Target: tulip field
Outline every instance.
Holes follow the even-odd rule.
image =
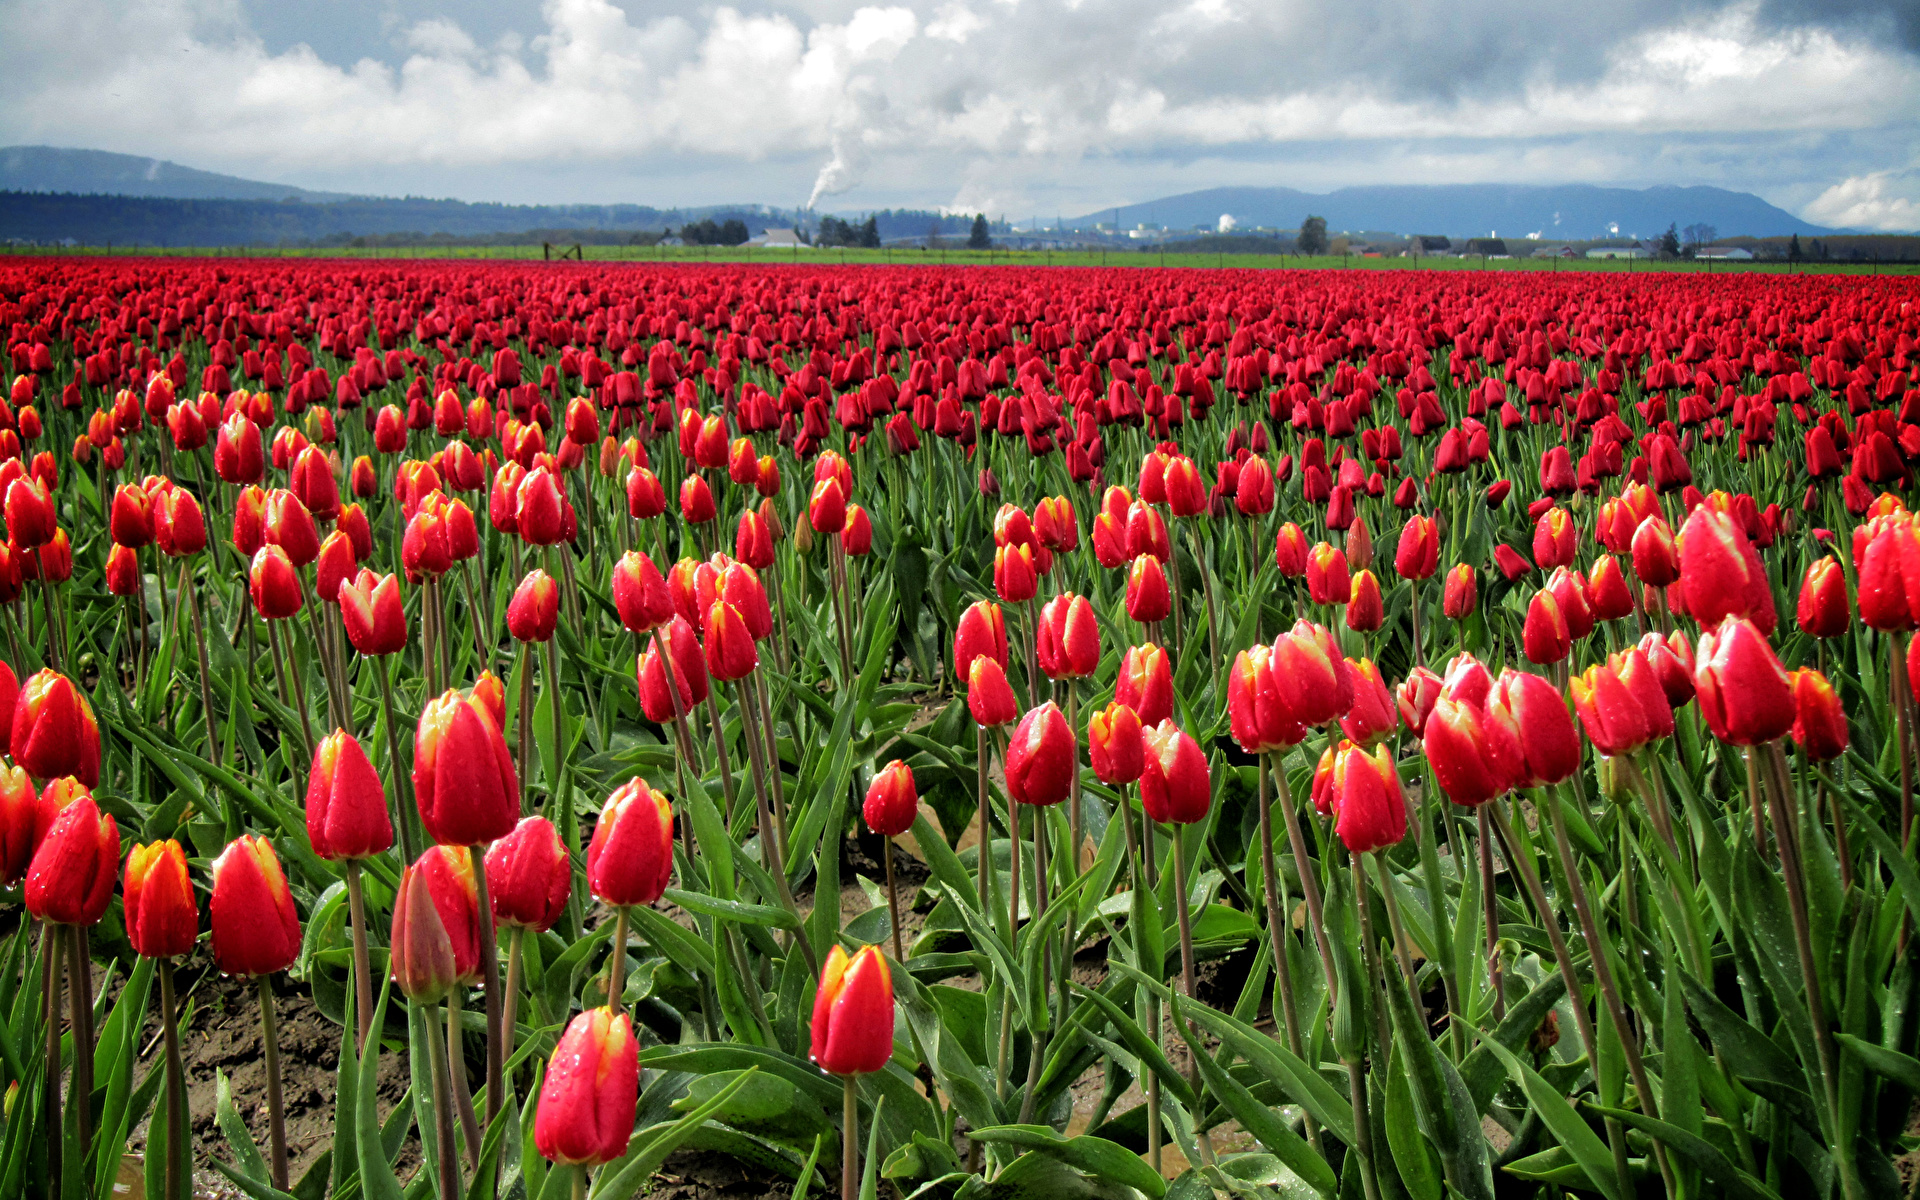
[[[0,267],[0,509],[0,1197],[306,1200],[695,1196],[688,1163],[730,1162],[756,1195],[1019,1200],[1903,1197],[1920,1181],[1920,849],[1913,834],[1920,609],[1920,281],[1909,278],[631,264],[8,258]],[[286,1090],[288,1014],[326,1047],[326,1086]],[[208,1010],[256,1040],[243,1065],[207,1066]]]

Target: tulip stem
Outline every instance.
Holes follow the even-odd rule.
[[[291,630],[284,630],[286,646],[282,647],[275,635],[276,622],[269,621],[268,626],[270,644],[274,649],[277,670],[283,670],[285,679],[291,681],[292,703],[299,716],[303,741],[304,762],[310,763],[313,755],[314,740],[299,663],[294,648]],[[284,656],[284,667],[281,661]]]
[[[510,933],[507,970],[502,999],[502,1015],[501,1024],[503,1061],[511,1058],[517,1030],[518,994],[521,980],[524,927],[515,924]]]
[[[1410,943],[1406,933],[1392,885],[1392,878],[1384,852],[1374,852],[1373,856],[1394,947],[1395,958],[1405,980],[1410,994],[1417,998],[1419,994],[1410,954]]]
[[[486,1110],[487,1119],[490,1124],[502,1103],[502,1074],[503,1068],[501,982],[498,959],[497,935],[490,897],[485,857],[481,847],[472,845],[468,849],[475,878],[479,921],[481,964],[486,1007],[487,1039],[486,1083],[488,1090]]]
[[[891,838],[884,838],[882,845],[882,854],[885,870],[889,910],[890,930],[895,962],[904,969],[905,963],[902,943],[893,858],[893,847]]]
[[[359,859],[349,859],[346,864],[346,881],[353,946],[353,965],[356,996],[359,1049],[364,1049],[371,1027],[373,1005],[372,983],[369,962],[364,897],[361,878],[361,865]]]
[[[1217,610],[1212,575],[1202,554],[1197,531],[1190,523],[1188,529],[1190,549],[1194,557],[1196,569],[1201,575],[1208,622],[1208,637],[1210,662],[1212,666],[1216,695],[1220,694],[1222,689],[1220,679],[1221,659],[1218,647]]]
[[[608,970],[607,993],[607,1006],[617,1014],[623,1010],[626,947],[628,935],[629,919],[627,906],[615,906],[615,919]]]
[[[93,1063],[95,1041],[92,1014],[93,992],[86,926],[68,926],[70,959],[68,996],[70,1007],[70,1024],[74,1041],[74,1082],[71,1100],[77,1102],[81,1145],[91,1145],[92,1120],[91,1101],[94,1080]]]
[[[187,565],[183,562],[179,588],[188,613],[195,640],[199,670],[199,686],[209,739],[209,760],[217,767],[221,765],[223,755],[211,693],[211,675],[203,622],[195,593],[190,587]]]
[[[1280,1015],[1289,1050],[1297,1057],[1304,1058],[1301,1028],[1291,977],[1289,951],[1291,939],[1273,845],[1269,773],[1281,769],[1273,754],[1261,755],[1257,767],[1258,795],[1258,832],[1266,917],[1270,947],[1280,999]],[[1317,1124],[1309,1116],[1305,1122],[1307,1139],[1316,1153],[1323,1153]]]
[[[58,638],[59,625],[56,618],[53,585],[45,566],[44,556],[35,551],[28,551],[37,555],[40,560],[34,565],[41,583],[45,610],[45,619],[48,662],[57,671],[63,670]]]
[[[522,642],[520,646],[519,659],[520,688],[517,708],[518,758],[521,808],[523,812],[528,808],[533,763],[532,758],[532,712],[534,691],[532,679],[534,668],[531,643]]]
[[[60,990],[65,946],[61,926],[49,921],[42,924],[43,1015],[45,1030],[45,1075],[43,1085],[43,1126],[49,1132],[61,1127],[61,1059],[59,1017]],[[60,1156],[60,1164],[50,1165],[50,1176],[56,1198],[60,1196],[65,1181],[62,1177],[65,1156]]]
[[[990,873],[993,869],[990,851],[991,834],[988,777],[990,766],[990,747],[986,727],[976,725],[976,772],[979,837],[976,849],[979,905],[984,920],[990,915]]]
[[[477,1164],[479,1145],[479,1123],[473,1106],[463,1045],[464,1035],[461,1016],[463,984],[456,982],[446,997],[446,1049],[453,1095],[465,1144],[469,1168]]]
[[[423,833],[420,828],[417,808],[413,801],[410,771],[406,760],[410,754],[398,732],[394,709],[392,686],[388,662],[381,658],[374,661],[373,666],[381,687],[384,731],[391,767],[394,801],[402,847],[406,862],[412,863],[422,851]]]
[[[1478,856],[1482,879],[1482,896],[1486,943],[1486,962],[1493,1005],[1493,1019],[1496,1025],[1504,1018],[1505,1006],[1499,945],[1499,927],[1494,875],[1492,835],[1485,803],[1476,808],[1478,827]]]
[[[1374,1154],[1366,1067],[1363,1053],[1357,1053],[1346,1063],[1355,1130],[1355,1146],[1366,1200],[1381,1200]],[[1352,883],[1361,935],[1360,939],[1367,989],[1377,997],[1384,983],[1366,890],[1366,879],[1362,855],[1351,855]],[[1381,1067],[1378,1056],[1384,1055],[1390,1043],[1385,1006],[1377,1002],[1373,1005],[1376,1019],[1376,1071]]]
[[[1316,874],[1311,867],[1304,838],[1292,802],[1283,763],[1276,752],[1275,775],[1279,802],[1302,887],[1304,899],[1321,959],[1330,1005],[1338,995],[1338,983],[1325,927],[1324,910]]]
[[[260,1005],[269,1112],[271,1181],[278,1190],[285,1191],[288,1185],[288,1169],[277,1019],[269,976],[262,975],[256,980]]]
[[[185,1169],[183,1152],[186,1142],[188,1123],[183,1062],[178,1035],[178,1006],[176,1001],[172,959],[162,956],[157,964],[161,988],[161,1016],[166,1068],[165,1085],[167,1089],[166,1106],[167,1132],[165,1187],[166,1200],[176,1200],[182,1194]]]
[[[765,743],[764,755],[772,786],[773,820],[783,861],[790,850],[786,820],[786,813],[776,730],[769,699],[769,690],[763,673],[755,672],[753,677]]]
[[[843,1151],[842,1196],[847,1200],[853,1200],[859,1195],[860,1173],[858,1158],[859,1150],[858,1125],[858,1094],[856,1076],[843,1076]]]
[[[711,683],[704,704],[712,735],[712,743],[715,749],[726,812],[731,820],[734,812],[735,796],[734,783],[729,754],[727,749],[724,722],[714,693],[715,689]],[[742,716],[745,717],[745,705],[741,704]]]
[[[437,1131],[437,1169],[441,1200],[459,1200],[461,1192],[456,1146],[450,1064],[440,1036],[438,1013],[434,1004],[420,1006],[426,1023]]]

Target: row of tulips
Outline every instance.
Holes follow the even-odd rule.
[[[341,278],[260,266],[186,279],[26,263],[0,285],[14,375],[0,432],[0,621],[19,666],[1,842],[27,904],[0,1003],[46,1050],[4,1057],[13,1084],[0,1182],[70,1195],[100,1190],[147,1107],[153,1194],[190,1187],[175,960],[194,961],[204,891],[214,969],[261,982],[269,1153],[220,1113],[234,1156],[217,1167],[251,1195],[542,1194],[632,1195],[676,1146],[719,1148],[811,1185],[837,1155],[843,1192],[1066,1194],[1091,1188],[1490,1197],[1496,1183],[1600,1192],[1883,1193],[1920,1068],[1908,1019],[1913,615],[1920,612],[1920,533],[1904,507],[1914,318],[1897,282],[1612,281],[1590,294],[1528,279],[1491,298],[1444,279],[1266,283],[1229,273],[1139,278],[1066,273],[392,271]],[[272,976],[291,970],[342,1028],[335,1136],[325,1159],[294,1181],[281,1123]],[[850,921],[837,897],[857,806],[882,869]],[[156,973],[166,1067],[134,1086],[131,1057]],[[410,1097],[380,1122],[372,1066],[393,1045],[412,1060]],[[891,839],[909,837],[931,878],[902,898]],[[1101,1078],[1090,1122],[1069,1126],[1071,1085]],[[109,1012],[95,968],[133,963]],[[423,1165],[404,1185],[392,1165],[412,1140]],[[1238,990],[1201,986],[1212,957]]]

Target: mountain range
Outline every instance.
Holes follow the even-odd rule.
[[[1108,222],[1127,230],[1145,222],[1173,229],[1216,228],[1225,214],[1240,228],[1296,229],[1309,214],[1325,217],[1329,231],[1376,231],[1412,235],[1536,237],[1563,240],[1658,236],[1671,225],[1708,224],[1721,236],[1823,235],[1837,231],[1809,223],[1750,194],[1712,187],[1658,186],[1640,190],[1582,185],[1362,185],[1320,194],[1281,187],[1226,187],[1193,192],[1088,214],[1067,223],[1081,229]]]
[[[497,236],[535,230],[661,230],[704,215],[740,214],[752,229],[819,216],[751,204],[661,209],[643,205],[521,205],[363,196],[318,191],[202,171],[159,159],[80,149],[16,145],[0,149],[0,238],[173,245],[271,244],[356,236]],[[1612,237],[1655,237],[1670,225],[1712,225],[1720,237],[1822,235],[1836,232],[1807,222],[1751,194],[1712,187],[1654,187],[1641,190],[1580,185],[1367,185],[1318,194],[1284,187],[1231,187],[1203,190],[1095,212],[1064,223],[1079,230],[1106,224],[1218,229],[1227,216],[1238,229],[1292,230],[1309,214],[1325,217],[1329,231],[1582,240]]]

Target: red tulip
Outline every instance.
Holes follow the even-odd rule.
[[[361,859],[382,853],[394,843],[384,790],[377,773],[354,736],[338,729],[316,746],[306,797],[307,828],[314,853],[323,859]]]
[[[1144,769],[1140,779],[1141,802],[1148,818],[1160,823],[1192,824],[1205,819],[1211,803],[1210,772],[1205,756],[1191,737],[1168,719],[1143,729]]]
[[[1577,571],[1567,567],[1558,567],[1553,571],[1544,590],[1552,595],[1567,626],[1571,641],[1579,641],[1590,635],[1596,622],[1588,603],[1584,580]]]
[[[640,1074],[638,1050],[629,1014],[605,1006],[575,1015],[559,1041],[544,1076],[535,1116],[535,1144],[542,1156],[559,1165],[597,1166],[621,1159],[626,1153],[635,1122]]]
[[[315,594],[321,603],[333,604],[338,602],[338,593],[343,584],[354,576],[356,564],[350,537],[336,528],[322,543],[315,565]]]
[[[1414,514],[1402,528],[1395,555],[1395,572],[1403,578],[1425,579],[1434,574],[1438,566],[1439,541],[1437,523],[1431,518]]]
[[[1303,533],[1297,525],[1290,522],[1283,525],[1276,535],[1275,552],[1276,567],[1282,575],[1291,578],[1299,578],[1307,575],[1309,549]]]
[[[1797,622],[1802,631],[1814,638],[1825,639],[1836,637],[1845,632],[1852,620],[1845,574],[1839,563],[1831,557],[1821,556],[1810,563],[1800,589],[1797,605]]]
[[[1205,512],[1208,506],[1207,488],[1192,460],[1184,455],[1170,455],[1166,461],[1163,476],[1163,483],[1166,500],[1170,510],[1177,517],[1192,517]],[[1146,490],[1143,483],[1142,492],[1144,498]]]
[[[270,620],[287,619],[298,613],[303,605],[304,599],[295,566],[280,547],[267,544],[254,555],[249,571],[249,590],[254,606],[261,617]]]
[[[1349,587],[1349,597],[1345,615],[1345,623],[1349,629],[1362,633],[1378,631],[1384,621],[1384,607],[1378,580],[1370,570],[1362,569],[1352,576]]]
[[[284,489],[275,489],[266,493],[266,506],[264,520],[265,540],[267,544],[279,548],[295,567],[305,566],[317,557],[319,550],[319,537],[312,514],[293,493]]]
[[[1309,594],[1313,603],[1324,605],[1347,604],[1350,598],[1351,590],[1346,557],[1341,551],[1324,541],[1314,546],[1307,559],[1306,572]]]
[[[1795,714],[1791,680],[1755,623],[1734,616],[1700,638],[1695,658],[1695,686],[1701,714],[1716,737],[1733,745],[1755,745],[1784,736],[1792,726]]]
[[[564,511],[566,502],[557,477],[543,465],[529,471],[520,484],[515,507],[515,521],[519,535],[528,545],[543,546],[556,544],[564,539]]]
[[[510,601],[507,610],[507,626],[512,637],[521,642],[544,643],[554,635],[558,616],[558,588],[554,580],[542,569],[536,567],[524,577]]]
[[[700,525],[714,520],[717,514],[716,502],[704,477],[694,474],[684,478],[680,486],[679,500],[682,517],[688,524]]]
[[[197,900],[188,875],[186,857],[179,842],[172,839],[134,846],[127,861],[123,886],[125,925],[128,939],[137,954],[151,958],[178,958],[191,952],[199,930]]]
[[[338,483],[326,451],[317,446],[309,445],[295,459],[289,474],[289,489],[316,519],[329,522],[337,516],[340,506]]]
[[[214,469],[219,478],[227,483],[247,485],[258,483],[264,475],[265,461],[260,430],[242,413],[236,411],[222,422],[217,433],[214,455]]]
[[[1128,648],[1123,656],[1115,684],[1114,701],[1133,710],[1143,727],[1158,724],[1172,715],[1173,693],[1170,661],[1164,649],[1153,643],[1143,643]]]
[[[1487,706],[1495,719],[1518,731],[1519,770],[1514,781],[1514,787],[1533,788],[1558,783],[1572,776],[1579,768],[1583,751],[1564,697],[1550,681],[1538,675],[1506,669],[1496,683]]]
[[[281,865],[270,843],[263,836],[243,835],[230,843],[212,865],[213,881],[209,909],[214,960],[224,974],[247,976],[265,976],[290,967],[298,956],[301,943],[299,922]]]
[[[519,819],[519,781],[502,733],[487,705],[451,689],[428,703],[419,720],[412,776],[416,800],[425,828],[436,842],[454,846],[483,845],[509,834]]]
[[[1529,604],[1523,628],[1523,650],[1530,662],[1544,665],[1558,662],[1567,657],[1570,650],[1572,637],[1563,610],[1552,592],[1544,589],[1535,593]]]
[[[1611,554],[1602,554],[1595,560],[1585,580],[1584,597],[1594,621],[1614,621],[1629,615],[1634,611],[1634,598],[1617,560]]]
[[[1569,565],[1573,562],[1577,548],[1578,533],[1571,516],[1566,510],[1555,506],[1542,513],[1536,525],[1533,542],[1534,561],[1543,569]]]
[[[1770,634],[1777,620],[1770,585],[1756,551],[1732,515],[1709,504],[1697,505],[1685,524],[1680,541],[1681,574],[1675,588],[1675,605],[1706,629],[1713,629],[1728,615],[1751,619],[1762,634]]]
[[[1336,720],[1348,711],[1353,703],[1354,687],[1351,673],[1329,629],[1302,619],[1273,643],[1273,668],[1282,703],[1295,721],[1311,729]]]
[[[724,600],[716,600],[706,611],[703,627],[704,648],[708,670],[714,678],[729,682],[744,678],[759,665],[753,638],[738,610]]]
[[[1695,694],[1693,679],[1693,647],[1684,634],[1677,631],[1664,640],[1657,631],[1649,631],[1638,644],[1638,649],[1646,656],[1670,709],[1677,709],[1692,700]]]
[[[100,746],[98,726],[88,700],[67,677],[49,668],[42,668],[19,689],[14,707],[9,745],[14,761],[35,778],[52,779],[72,775],[88,788],[96,786],[99,778]]]
[[[671,597],[667,585],[650,557],[644,551],[630,550],[614,565],[611,582],[614,602],[624,627],[634,634],[646,633],[667,622],[674,614]]]
[[[875,1072],[884,1068],[892,1056],[894,1021],[893,993],[888,965],[875,946],[864,947],[851,961],[837,942],[829,951],[817,989],[810,1029],[810,1059],[826,1072],[843,1076]]]
[[[1042,607],[1037,632],[1037,648],[1040,668],[1052,679],[1088,677],[1098,667],[1101,656],[1099,628],[1091,605],[1084,597],[1064,592]]]
[[[44,484],[30,477],[15,478],[6,488],[4,509],[9,541],[20,548],[29,549],[37,548],[52,540],[57,526],[57,516],[52,495]]]
[[[1008,794],[1016,802],[1037,806],[1051,806],[1067,798],[1077,765],[1077,740],[1064,715],[1051,700],[1027,712],[1016,727],[1008,746],[1005,767]]]
[[[858,558],[872,553],[873,530],[870,516],[861,505],[848,505],[846,525],[841,534],[843,547],[848,555]]]
[[[1850,737],[1845,711],[1827,679],[1815,669],[1799,669],[1790,673],[1795,705],[1795,718],[1791,732],[1793,738],[1814,761],[1823,761],[1836,757],[1846,749]]]
[[[845,489],[837,477],[816,480],[809,501],[809,521],[816,533],[837,534],[844,530],[846,522],[847,500]]]
[[[1268,753],[1298,743],[1305,735],[1305,729],[1290,717],[1274,675],[1271,649],[1264,645],[1256,645],[1237,655],[1228,675],[1227,704],[1230,730],[1237,744],[1248,754]]]
[[[1123,703],[1116,702],[1093,714],[1089,720],[1088,735],[1091,765],[1096,775],[1103,783],[1117,787],[1136,782],[1144,769],[1144,744],[1140,719],[1133,709]]]
[[[446,996],[456,984],[471,984],[480,974],[480,938],[477,885],[468,848],[439,845],[431,847],[403,871],[395,895],[389,954],[391,976],[401,992],[417,1004],[435,1003]]]
[[[1407,826],[1407,808],[1390,748],[1382,746],[1372,754],[1348,741],[1336,749],[1331,771],[1331,805],[1335,818],[1335,832],[1351,854],[1382,850],[1403,840]]]
[[[1263,516],[1273,510],[1276,500],[1275,477],[1270,466],[1263,458],[1253,457],[1242,463],[1235,491],[1235,505],[1243,515],[1251,517]]]
[[[1458,563],[1446,575],[1443,593],[1443,614],[1451,620],[1460,621],[1471,615],[1477,607],[1477,574],[1470,564]]]
[[[636,777],[612,792],[595,826],[588,850],[587,881],[592,894],[611,906],[651,905],[659,898],[671,880],[673,864],[673,812],[667,798]]]
[[[1507,581],[1512,582],[1531,572],[1534,568],[1525,558],[1510,546],[1503,543],[1496,546],[1494,550],[1495,564]]]
[[[993,578],[996,593],[1003,602],[1017,604],[1032,599],[1037,593],[1038,578],[1031,547],[1024,543],[996,547]]]
[[[995,514],[993,526],[994,543],[996,547],[1031,545],[1034,540],[1032,522],[1027,513],[1017,505],[1002,504]]]
[[[1376,665],[1369,659],[1349,660],[1348,665],[1354,686],[1354,702],[1339,723],[1348,740],[1362,746],[1370,745],[1385,738],[1394,732],[1397,722],[1395,706]]]
[[[1150,555],[1142,554],[1134,559],[1128,573],[1125,603],[1128,616],[1137,623],[1148,624],[1164,620],[1171,614],[1172,599],[1167,578],[1159,560]]]
[[[548,930],[565,910],[571,894],[572,872],[567,852],[553,824],[542,816],[523,817],[512,832],[492,844],[485,856],[491,906],[496,924],[538,931]]]
[[[638,664],[638,681],[643,710],[649,720],[663,725],[675,719],[674,690],[678,693],[681,712],[689,711],[706,699],[710,686],[703,653],[691,624],[676,614],[655,633],[655,638],[663,640],[672,664],[674,691],[669,690],[666,666],[660,659],[658,645],[650,645],[641,655]]]
[[[0,887],[10,887],[22,878],[37,846],[36,825],[38,802],[31,780],[25,771],[17,766],[0,765]]]
[[[1032,523],[1035,539],[1042,545],[1056,552],[1070,551],[1078,546],[1078,526],[1073,504],[1065,497],[1043,497],[1036,505]]]
[[[774,540],[766,522],[757,511],[750,509],[742,513],[737,528],[734,557],[758,570],[764,570],[775,562]]]
[[[1920,572],[1920,545],[1910,517],[1902,512],[1878,517],[1856,528],[1854,541],[1859,593],[1859,613],[1863,623],[1877,630],[1896,632],[1911,629],[1915,624],[1908,580]]]
[[[970,678],[973,659],[984,655],[992,658],[1004,668],[1008,657],[1008,644],[1004,621],[999,605],[982,599],[964,610],[956,626],[954,645],[955,674],[958,679]]]
[[[1144,501],[1136,501],[1130,504],[1126,516],[1126,557],[1130,559],[1148,553],[1165,564],[1171,557],[1170,538],[1164,522],[1159,513]]]
[[[991,728],[1012,722],[1018,714],[1017,703],[1000,662],[992,657],[981,655],[973,658],[968,677],[967,697],[970,714],[979,725]]]
[[[145,490],[136,483],[120,484],[113,495],[109,516],[109,537],[114,544],[136,550],[149,544],[153,539],[152,503]]]
[[[1402,723],[1414,737],[1419,738],[1424,735],[1427,720],[1441,693],[1443,684],[1440,677],[1424,666],[1416,666],[1395,690],[1395,701]]]
[[[99,923],[110,901],[119,860],[120,838],[114,817],[101,814],[91,796],[81,794],[56,816],[35,849],[26,875],[24,898],[28,911],[42,920],[58,924],[88,926]]]
[[[626,483],[626,490],[629,514],[636,519],[647,519],[659,516],[665,511],[666,501],[664,487],[652,471],[645,467],[635,467],[629,473]]]
[[[104,572],[104,581],[109,594],[122,597],[133,597],[141,591],[141,578],[136,551],[125,545],[116,544],[109,550]]]
[[[207,532],[204,514],[199,501],[183,488],[171,488],[154,501],[154,524],[155,540],[163,553],[169,557],[183,557],[200,552],[207,546]]]
[[[406,647],[407,635],[403,604],[397,579],[392,575],[378,576],[363,568],[355,579],[341,583],[336,594],[348,639],[359,654],[379,656],[395,653]]]
[[[256,486],[249,485],[241,490],[237,498],[232,526],[232,540],[237,552],[249,560],[265,543],[266,493]]]
[[[719,574],[717,596],[737,611],[754,641],[762,641],[773,632],[773,617],[764,586],[755,569],[742,562],[726,561]],[[713,562],[720,565],[724,556],[716,555]]]
[[[863,816],[870,830],[883,837],[897,836],[911,828],[918,813],[918,795],[912,770],[902,760],[894,759],[875,774],[864,799]]]

